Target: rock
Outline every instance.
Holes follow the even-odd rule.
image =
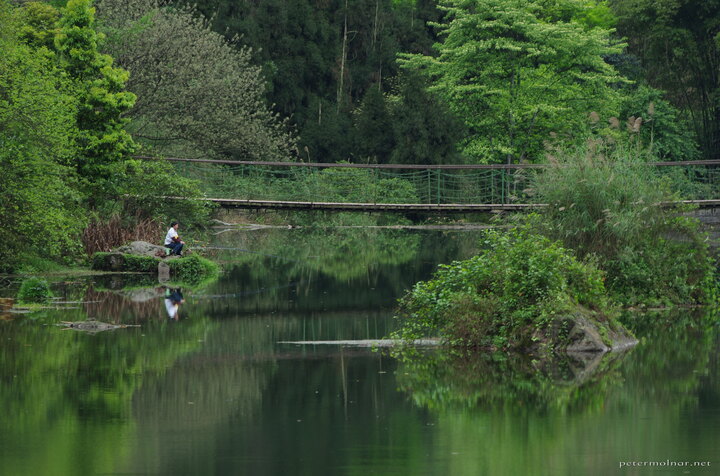
[[[119,329],[119,328],[140,327],[139,325],[133,325],[119,324],[121,325],[110,324],[90,319],[86,321],[74,322],[68,322],[64,321],[58,324],[59,326],[80,331],[84,331],[90,333],[94,333],[103,331]]]
[[[584,317],[577,317],[567,337],[568,343],[566,350],[569,352],[607,352],[612,348],[610,343],[604,342],[597,326]]]
[[[92,269],[105,271],[122,272],[134,272],[151,273],[156,271],[159,259],[151,256],[136,255],[118,252],[111,252],[109,253],[95,253],[92,258]]]
[[[123,253],[111,252],[113,253],[108,253],[102,256],[101,263],[93,263],[93,269],[100,269],[108,271],[125,271],[125,259]]]
[[[550,333],[539,340],[545,344],[551,344],[556,351],[561,351],[572,353],[598,352],[603,353],[610,351],[625,349],[637,344],[637,340],[625,327],[618,323],[611,324],[587,317],[582,311],[556,319]]]
[[[165,255],[165,250],[164,246],[156,245],[143,241],[134,241],[129,244],[121,246],[115,250],[116,252],[137,255],[154,257],[158,255],[158,251],[162,257]]]
[[[162,283],[162,282],[166,282],[170,280],[170,265],[166,262],[162,261],[158,263],[158,281]]]

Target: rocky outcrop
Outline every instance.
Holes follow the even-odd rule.
[[[165,256],[165,246],[156,245],[143,241],[134,241],[116,249],[115,251],[119,253],[133,254],[133,255],[157,257],[160,256]]]
[[[591,313],[578,311],[572,314],[556,318],[549,331],[542,335],[536,335],[535,340],[540,343],[539,347],[550,347],[555,351],[561,351],[571,353],[601,353],[629,348],[639,343],[632,333],[618,322],[603,321]]]

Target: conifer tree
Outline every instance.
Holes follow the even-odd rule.
[[[82,186],[88,196],[94,201],[103,198],[111,198],[118,193],[121,185],[117,180],[124,159],[135,150],[136,146],[130,134],[124,129],[129,120],[122,116],[131,109],[136,99],[135,95],[125,90],[125,84],[129,76],[128,72],[113,65],[113,57],[99,52],[99,43],[105,38],[95,30],[95,11],[90,0],[69,0],[59,21],[59,31],[55,39],[55,46],[60,56],[61,64],[73,83],[72,92],[78,98],[77,131],[75,139],[76,153],[70,162],[77,170],[82,181]]]
[[[360,107],[356,112],[357,150],[360,157],[368,159],[376,163],[388,163],[395,143],[392,124],[392,119],[387,109],[383,95],[378,87],[371,87],[367,92]]]

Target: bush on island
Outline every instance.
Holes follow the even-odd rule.
[[[205,258],[195,255],[190,255],[192,256],[171,260],[168,262],[172,279],[174,281],[185,283],[192,285],[199,285],[200,283],[209,279],[213,279],[219,274],[219,266],[215,263]]]
[[[44,280],[37,277],[30,277],[22,282],[17,297],[17,301],[22,304],[41,303],[48,303],[53,296],[47,281]]]
[[[617,319],[617,309],[606,293],[603,273],[593,265],[581,262],[558,242],[522,229],[507,232],[487,231],[483,241],[485,250],[473,258],[441,266],[431,280],[419,283],[401,300],[399,316],[403,326],[392,336],[407,341],[428,337],[439,337],[451,346],[518,350],[543,352],[568,349],[576,343],[575,327],[579,322],[595,328],[605,346],[605,350],[613,348],[617,340],[633,340]]]

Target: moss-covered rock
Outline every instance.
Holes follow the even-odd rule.
[[[194,254],[189,256],[160,258],[151,255],[155,249],[155,244],[148,247],[138,247],[137,243],[145,242],[135,242],[128,246],[117,249],[134,250],[140,250],[140,254],[124,253],[119,251],[95,253],[91,258],[91,269],[104,271],[121,272],[154,273],[160,280],[197,286],[204,282],[215,279],[219,273],[219,268],[217,264],[207,259]]]
[[[156,272],[160,259],[150,256],[143,256],[118,252],[98,252],[93,255],[91,265],[93,270],[124,272],[131,272],[152,273]]]

